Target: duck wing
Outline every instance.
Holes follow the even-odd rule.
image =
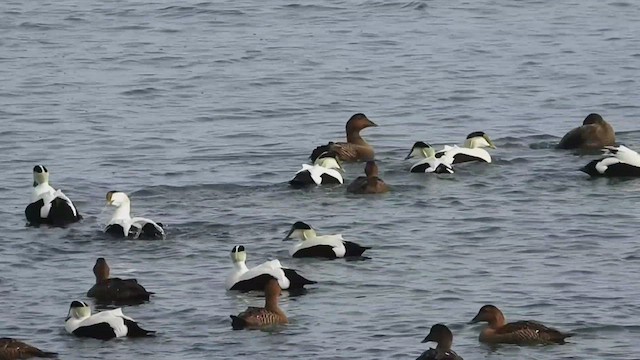
[[[420,355],[416,360],[463,360],[463,358],[458,355],[452,350],[444,351],[440,351],[436,349],[431,348]]]
[[[571,334],[561,332],[555,329],[546,326],[540,323],[533,321],[519,321],[507,324],[496,330],[495,334],[501,338],[506,342],[518,344],[532,344],[545,343],[549,344],[554,343],[561,344],[565,343],[564,339],[571,336]]]
[[[131,219],[131,226],[136,228],[136,232],[132,235],[134,239],[164,239],[166,234],[161,223],[157,223],[150,219],[142,217],[135,217]]]
[[[309,158],[314,162],[323,153],[329,151],[335,152],[340,160],[350,162],[370,160],[374,160],[374,152],[372,147],[368,145],[355,144],[346,142],[330,142],[326,145],[322,145],[313,150],[313,151]]]
[[[31,357],[50,358],[58,357],[56,352],[45,352],[37,348],[18,340],[10,338],[0,338],[0,359],[4,360],[19,359],[26,359]]]
[[[143,286],[138,283],[136,279],[128,279],[112,278],[103,283],[94,285],[88,292],[86,296],[95,298],[98,300],[103,301],[126,302],[131,301],[135,302],[140,301],[148,301],[153,292],[148,292]]]

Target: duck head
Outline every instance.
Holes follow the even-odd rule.
[[[450,349],[451,347],[453,336],[451,331],[446,325],[442,324],[434,324],[431,328],[429,333],[421,343],[432,342],[436,342],[438,347],[441,348]]]
[[[602,116],[596,113],[591,113],[584,119],[583,124],[584,125],[597,124],[601,124],[605,122],[605,121],[602,117]]]
[[[96,283],[101,283],[105,282],[109,279],[110,273],[110,269],[105,259],[101,257],[97,259],[95,264],[93,268],[93,272],[94,274],[96,279]]]
[[[350,118],[346,124],[346,130],[347,134],[354,132],[358,132],[363,129],[370,127],[377,127],[378,125],[373,122],[366,117],[363,113],[356,113]]]
[[[435,150],[428,144],[419,140],[418,142],[415,142],[409,154],[404,158],[407,160],[413,158],[429,158],[435,156]]]
[[[46,167],[42,165],[36,165],[33,169],[33,187],[37,187],[38,185],[49,182],[49,173]]]
[[[379,174],[377,165],[375,161],[371,160],[366,162],[365,167],[365,175],[369,178],[374,177],[378,177]]]
[[[333,151],[329,151],[323,153],[316,159],[315,164],[328,169],[334,169],[338,170],[343,171],[340,161],[337,154]]]
[[[486,133],[480,131],[476,131],[478,132],[473,132],[468,135],[465,142],[464,146],[468,148],[480,148],[485,147],[496,148],[496,147]]]
[[[488,322],[490,327],[499,326],[503,325],[505,323],[505,319],[503,313],[496,307],[492,305],[483,305],[477,314],[469,323]]]
[[[71,304],[69,309],[68,318],[78,319],[78,320],[87,318],[91,316],[91,310],[90,306],[86,303],[81,301],[74,300]]]
[[[125,193],[116,191],[109,191],[106,195],[106,199],[107,205],[118,207],[122,206],[123,205],[130,204],[130,201],[128,197]]]
[[[291,239],[296,239],[302,241],[316,236],[315,230],[314,230],[307,224],[303,222],[299,221],[294,223],[289,231],[283,240],[284,241]]]
[[[244,263],[246,260],[247,255],[246,254],[245,247],[242,245],[235,245],[231,251],[230,257],[234,263]]]

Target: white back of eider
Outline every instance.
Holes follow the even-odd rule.
[[[595,168],[599,173],[604,174],[609,166],[622,162],[616,157],[607,157],[596,163]]]
[[[306,164],[302,164],[302,169],[295,173],[297,174],[301,172],[308,171],[313,181],[318,185],[322,184],[322,175],[326,174],[335,178],[342,184],[343,180],[342,176],[339,171],[334,169],[326,168],[318,164],[310,165]]]
[[[484,161],[491,164],[491,157],[489,153],[485,149],[481,148],[470,148],[454,146],[453,147],[444,145],[446,146],[439,153],[445,152],[439,159],[447,164],[453,163],[455,155],[460,154],[464,154],[468,156],[474,157]]]
[[[125,316],[120,308],[116,309],[110,310],[94,314],[86,318],[82,319],[69,318],[65,323],[65,329],[69,334],[81,327],[85,327],[101,323],[108,323],[113,330],[117,337],[126,336],[128,330],[123,319],[134,321],[132,318]]]
[[[640,167],[640,155],[635,151],[630,149],[623,145],[616,147],[607,147],[607,149],[614,149],[618,150],[614,153],[612,155],[620,160],[620,161],[633,166]]]
[[[344,240],[341,233],[334,235],[324,235],[318,236],[301,241],[296,244],[290,248],[289,252],[292,257],[297,251],[322,245],[327,246],[331,246],[333,250],[337,257],[343,257],[346,253],[346,249],[343,242]]]
[[[451,162],[453,158],[450,159],[443,156],[440,158],[431,157],[427,158],[424,158],[417,162],[411,166],[410,171],[416,167],[428,163],[429,167],[425,169],[425,172],[434,172],[440,164],[444,164],[447,168],[452,169]]]
[[[279,260],[271,260],[244,271],[234,268],[235,273],[230,276],[227,282],[227,286],[232,281],[231,285],[226,288],[229,289],[237,282],[251,279],[264,274],[268,274],[277,279],[279,284],[282,289],[288,289],[290,285],[290,281],[286,277]]]

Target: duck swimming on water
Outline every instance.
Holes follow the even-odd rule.
[[[344,240],[341,234],[331,235],[324,235],[318,236],[313,228],[304,222],[299,221],[293,224],[289,232],[283,240],[296,239],[300,241],[289,250],[290,255],[295,258],[302,257],[319,257],[332,259],[346,257],[357,257],[362,256],[363,252],[372,248],[361,246],[353,242]]]
[[[46,167],[42,165],[36,165],[33,169],[33,189],[31,197],[31,203],[25,208],[25,215],[29,223],[32,225],[46,224],[63,227],[69,224],[79,221],[82,217],[73,203],[61,190],[54,189],[49,183],[49,173]]]
[[[233,248],[231,252],[231,258],[233,262],[234,269],[225,282],[225,286],[227,290],[251,291],[264,289],[268,281],[272,279],[277,279],[280,288],[287,290],[294,290],[301,289],[306,285],[317,283],[307,279],[298,274],[295,270],[283,267],[279,260],[272,260],[249,269],[246,265],[246,252],[244,246],[238,245]]]
[[[609,156],[601,159],[592,161],[582,168],[580,170],[593,177],[640,177],[640,155],[635,151],[630,149],[623,145],[618,146],[606,146],[604,151],[607,151]]]
[[[369,127],[374,127],[378,126],[361,113],[357,113],[350,118],[346,124],[346,132],[347,142],[330,142],[326,145],[318,146],[309,157],[313,163],[323,152],[332,151],[336,153],[339,160],[347,162],[365,161],[374,159],[374,152],[373,147],[366,142],[360,135],[360,131]]]
[[[301,187],[309,185],[343,184],[344,180],[341,172],[343,169],[336,153],[331,151],[322,154],[315,160],[314,165],[303,164],[302,169],[298,171],[293,179],[289,181],[289,184],[294,187]]]
[[[264,289],[265,293],[265,305],[263,308],[255,307],[251,307],[236,316],[231,315],[233,330],[250,329],[256,329],[278,325],[283,325],[288,323],[288,319],[286,315],[280,308],[278,304],[278,299],[281,294],[281,289],[276,279],[270,279],[266,284]]]
[[[482,162],[491,163],[492,160],[489,152],[484,149],[484,147],[496,148],[495,146],[487,134],[481,131],[469,133],[466,139],[463,147],[445,145],[443,149],[435,153],[435,157],[445,164],[456,164],[475,161]]]
[[[358,176],[347,188],[347,192],[358,194],[374,194],[385,193],[389,191],[389,187],[383,180],[379,178],[378,168],[375,161],[367,161],[365,167],[365,176]]]
[[[114,302],[118,304],[134,304],[148,301],[153,292],[149,292],[134,279],[109,278],[110,273],[110,269],[105,259],[101,257],[97,259],[93,269],[96,280],[96,284],[87,292],[87,297],[95,298],[101,302]]]
[[[436,152],[429,144],[419,141],[415,142],[410,152],[406,157],[405,160],[413,158],[419,158],[419,161],[412,165],[409,172],[416,173],[454,173],[453,169],[450,163],[445,163],[446,157],[435,158]]]
[[[451,331],[446,325],[440,324],[434,324],[431,328],[429,333],[421,343],[432,342],[438,343],[435,349],[431,348],[420,355],[416,360],[463,360],[463,358],[458,355],[451,349],[453,336]]]
[[[611,146],[615,145],[615,133],[611,125],[604,120],[601,115],[594,113],[590,113],[584,120],[582,126],[573,129],[564,135],[556,147],[559,149],[600,149],[606,146]]]
[[[507,323],[503,314],[498,308],[492,305],[484,305],[479,311],[477,315],[471,320],[471,323],[483,322],[487,322],[488,326],[482,330],[479,337],[479,341],[484,343],[495,344],[503,343],[508,344],[525,345],[548,344],[565,344],[565,338],[572,336],[572,334],[561,332],[552,328],[547,327],[535,321],[519,321],[511,323]]]
[[[111,191],[106,194],[107,205],[116,207],[116,209],[112,217],[105,227],[104,232],[115,237],[131,239],[153,240],[165,238],[165,232],[162,224],[147,218],[139,217],[131,217],[130,212],[130,202],[129,198],[125,193],[116,191]]]
[[[73,301],[70,306],[69,312],[65,322],[65,330],[70,334],[80,337],[86,337],[105,340],[122,337],[138,337],[155,336],[155,331],[149,331],[141,328],[136,321],[122,313],[122,309],[106,310],[92,315],[90,306],[82,301]]]
[[[8,360],[27,359],[35,357],[40,358],[56,358],[58,354],[54,352],[46,352],[23,342],[12,338],[8,338],[0,338],[0,360]]]

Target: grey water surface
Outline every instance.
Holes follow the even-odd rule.
[[[429,346],[420,343],[433,323],[444,322],[454,331],[454,349],[466,359],[637,359],[640,348],[640,248],[637,235],[640,180],[591,180],[577,169],[598,156],[553,150],[553,145],[590,112],[599,112],[616,128],[619,142],[640,150],[638,79],[640,71],[639,3],[630,1],[487,1],[267,1],[7,0],[0,2],[0,300],[0,336],[13,336],[70,359],[413,359]],[[156,338],[104,342],[71,337],[62,329],[70,301],[83,297],[94,281],[92,266],[99,255],[108,259],[114,276],[134,277],[156,294],[149,303],[123,309],[147,329],[159,331]],[[363,112],[381,126],[362,132],[376,150],[382,178],[393,187],[389,195],[348,196],[342,186],[295,190],[286,184],[316,145],[344,138],[344,123],[355,112]],[[236,243],[247,246],[249,266],[275,258],[318,283],[301,296],[284,296],[280,301],[292,324],[272,332],[231,330],[229,315],[264,303],[260,293],[238,294],[224,291],[224,281],[231,268],[229,252]],[[575,334],[565,346],[488,348],[476,340],[482,326],[466,324],[486,302],[502,308],[508,320],[533,319]],[[485,130],[497,143],[493,163],[459,166],[453,175],[410,174],[403,158],[417,139],[440,145],[462,143],[468,132]],[[86,219],[65,229],[25,227],[24,210],[30,198],[33,165],[46,164],[53,184],[73,199]],[[291,259],[282,238],[295,220],[307,221],[322,233],[343,233],[345,238],[373,247],[365,261]],[[110,189],[130,193],[134,213],[168,224],[168,238],[161,242],[117,241],[100,233],[110,215],[103,198]],[[363,164],[347,165],[347,182],[362,173]]]

